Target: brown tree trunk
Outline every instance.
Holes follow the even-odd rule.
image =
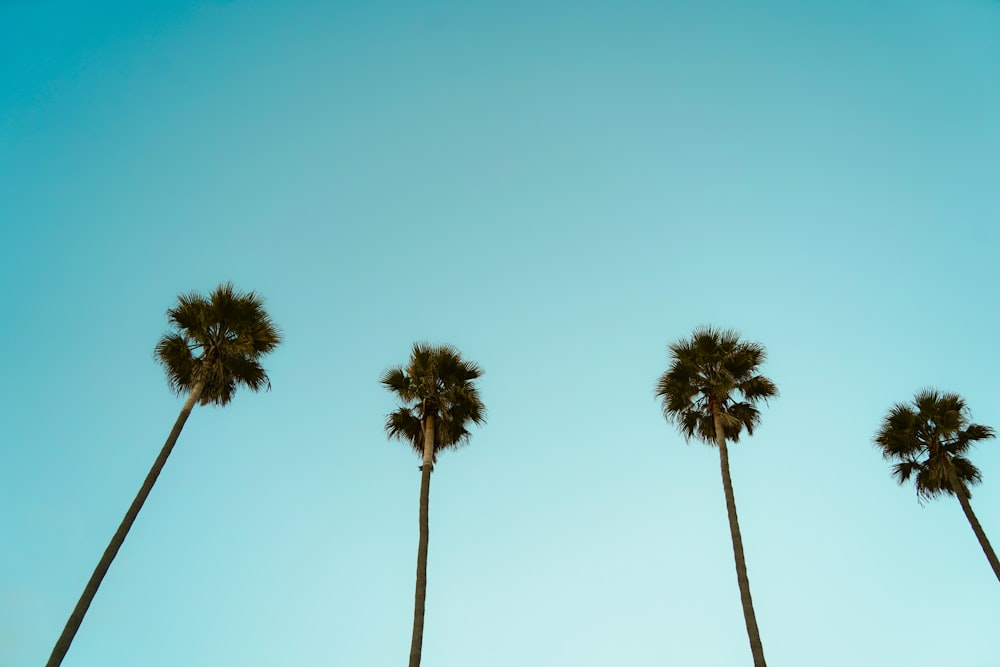
[[[201,395],[205,381],[198,381],[184,404],[178,417],[165,443],[126,514],[94,571],[54,647],[46,667],[58,667],[62,662],[100,585],[151,490],[174,446],[185,423]]]
[[[982,527],[972,509],[968,499],[968,491],[963,489],[956,493],[963,510],[995,574],[1000,582],[1000,562],[989,541]]]
[[[434,434],[434,415],[426,415],[424,422],[424,451],[421,480],[419,514],[419,536],[413,628],[410,654],[409,667],[419,667],[421,661],[427,578],[427,560],[429,531],[428,516],[430,479],[433,468]]]
[[[763,650],[752,602],[742,541],[737,515],[734,493],[729,468],[728,452],[720,411],[714,409],[714,425],[717,443],[720,451],[721,470],[730,530],[732,539],[737,577],[744,617],[755,667],[766,667]]]

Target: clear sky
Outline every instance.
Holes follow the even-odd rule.
[[[464,450],[442,455],[432,480],[428,604],[423,656],[426,667],[748,665],[751,660],[738,597],[716,449],[685,441],[662,417],[652,389],[668,363],[667,346],[702,323],[735,328],[769,349],[764,371],[780,388],[755,435],[732,448],[732,472],[762,641],[770,666],[1000,667],[1000,588],[954,498],[919,505],[912,488],[898,488],[870,441],[885,411],[926,385],[961,393],[977,422],[1000,427],[997,285],[1000,278],[1000,4],[994,0],[607,2],[167,2],[7,0],[0,5],[0,296],[3,302],[0,473],[0,667],[41,665],[175,419],[183,399],[172,396],[151,352],[177,294],[229,282],[262,295],[286,342],[265,361],[274,390],[240,395],[227,408],[197,408],[77,635],[64,667],[403,665],[409,648],[417,538],[418,460],[406,446],[386,440],[381,424],[395,403],[377,382],[384,368],[405,362],[413,340],[453,344],[487,371],[480,384],[489,419]],[[986,480],[971,500],[986,531],[1000,548],[1000,444],[990,441],[973,452]]]

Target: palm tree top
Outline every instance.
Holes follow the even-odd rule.
[[[264,309],[262,299],[254,292],[239,292],[229,281],[218,286],[207,298],[196,291],[181,295],[176,306],[167,310],[167,317],[172,329],[162,336],[155,349],[154,356],[165,371],[170,389],[178,394],[190,392],[201,379],[205,383],[198,403],[224,405],[231,400],[237,388],[242,385],[254,391],[270,388],[270,381],[259,361],[261,357],[270,352],[281,342],[281,334]]]
[[[418,455],[424,455],[422,421],[429,416],[435,419],[435,433],[434,454],[444,449],[460,447],[469,441],[468,424],[483,425],[486,419],[486,410],[474,381],[483,375],[483,371],[476,363],[463,359],[457,349],[449,345],[434,345],[424,342],[413,343],[409,362],[406,366],[393,367],[383,372],[380,382],[397,396],[403,405],[387,416],[385,426],[388,437],[409,443]]]
[[[669,346],[671,365],[659,379],[655,394],[661,401],[664,418],[677,425],[686,439],[696,438],[712,445],[717,444],[714,420],[714,409],[721,413],[725,439],[737,443],[743,428],[751,435],[761,416],[754,403],[777,396],[777,387],[772,381],[758,372],[758,368],[766,359],[766,350],[760,343],[743,341],[737,331],[702,325],[694,331],[691,337],[678,340]]]
[[[968,487],[980,483],[982,479],[981,471],[965,456],[977,441],[995,438],[995,431],[990,427],[971,422],[970,413],[964,399],[956,393],[942,392],[932,387],[919,390],[911,403],[896,403],[887,414],[874,438],[875,445],[880,448],[884,459],[895,461],[891,473],[901,485],[914,476],[917,495],[923,499],[931,499],[943,493],[953,495],[959,492],[969,495]]]

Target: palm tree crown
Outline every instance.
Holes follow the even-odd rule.
[[[655,394],[661,399],[663,414],[667,420],[677,424],[685,438],[696,438],[710,445],[717,445],[713,411],[718,410],[722,418],[723,434],[726,440],[737,442],[743,429],[751,435],[761,416],[754,403],[777,396],[777,388],[771,380],[759,374],[756,369],[766,360],[765,348],[759,343],[741,341],[737,332],[707,326],[695,330],[691,338],[678,341],[670,345],[671,367],[660,377]]]
[[[957,394],[940,392],[929,388],[920,391],[911,403],[894,405],[884,419],[875,439],[875,444],[880,448],[885,459],[896,461],[892,469],[893,475],[901,485],[914,476],[917,495],[923,499],[931,499],[941,494],[969,496],[968,487],[981,482],[981,472],[965,455],[975,442],[996,437],[992,428],[970,422],[969,413],[964,399]]]
[[[264,309],[262,300],[253,292],[241,293],[230,283],[224,283],[216,288],[207,299],[196,291],[180,296],[177,305],[166,312],[173,330],[162,337],[155,348],[155,358],[165,370],[170,388],[178,394],[192,391],[199,381],[204,381],[198,404],[227,405],[241,384],[254,391],[270,387],[269,378],[258,360],[281,343],[280,333]]]
[[[431,450],[431,465],[435,461],[438,452],[466,444],[471,436],[467,428],[470,423],[481,425],[485,422],[485,408],[474,381],[484,373],[476,363],[464,360],[455,348],[447,345],[433,346],[426,343],[414,343],[407,367],[394,367],[384,372],[380,380],[383,385],[396,394],[403,405],[386,417],[385,429],[389,437],[409,443],[418,455],[425,456],[423,423],[428,416],[434,420],[434,439]]]

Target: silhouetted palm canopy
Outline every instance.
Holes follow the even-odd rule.
[[[165,370],[169,386],[177,394],[191,392],[200,379],[205,381],[199,400],[200,405],[212,404],[227,405],[240,385],[255,391],[270,387],[269,378],[258,360],[280,344],[280,334],[263,307],[261,299],[252,292],[240,293],[229,282],[216,288],[207,299],[195,291],[179,297],[177,306],[166,311],[173,330],[162,337],[154,350],[156,359]]]
[[[481,368],[473,362],[464,360],[456,349],[450,346],[432,346],[426,343],[415,343],[412,348],[410,360],[407,366],[391,368],[383,373],[381,383],[397,395],[403,405],[387,416],[385,426],[388,437],[409,443],[420,457],[425,455],[423,421],[426,416],[434,416],[435,436],[431,452],[433,465],[438,452],[467,444],[470,434],[467,428],[471,423],[482,425],[485,421],[485,407],[473,382],[483,374]]]
[[[913,477],[919,499],[931,499],[943,493],[957,498],[970,525],[996,577],[1000,582],[1000,561],[971,506],[969,487],[981,482],[981,473],[965,456],[975,442],[995,437],[993,428],[970,422],[969,412],[963,399],[956,394],[939,392],[933,389],[924,389],[918,393],[911,404],[896,404],[890,409],[875,437],[875,444],[881,448],[884,458],[896,461],[892,469],[893,475],[901,485]]]
[[[737,442],[743,429],[751,436],[760,419],[760,413],[754,404],[778,395],[775,383],[757,372],[758,367],[765,361],[766,351],[760,343],[741,341],[737,331],[703,327],[696,330],[690,339],[683,339],[670,345],[671,367],[660,377],[655,394],[661,399],[663,414],[668,421],[676,424],[687,439],[696,438],[710,445],[717,445],[713,409],[718,408],[721,414],[725,440]]]
[[[923,499],[931,499],[942,493],[950,495],[968,494],[968,487],[981,482],[981,472],[966,456],[974,443],[995,437],[992,427],[971,423],[965,400],[957,394],[940,392],[933,389],[924,389],[917,394],[912,403],[894,405],[884,419],[881,427],[875,437],[875,443],[880,448],[885,459],[897,461],[892,468],[893,476],[901,485],[913,477],[918,496]]]

